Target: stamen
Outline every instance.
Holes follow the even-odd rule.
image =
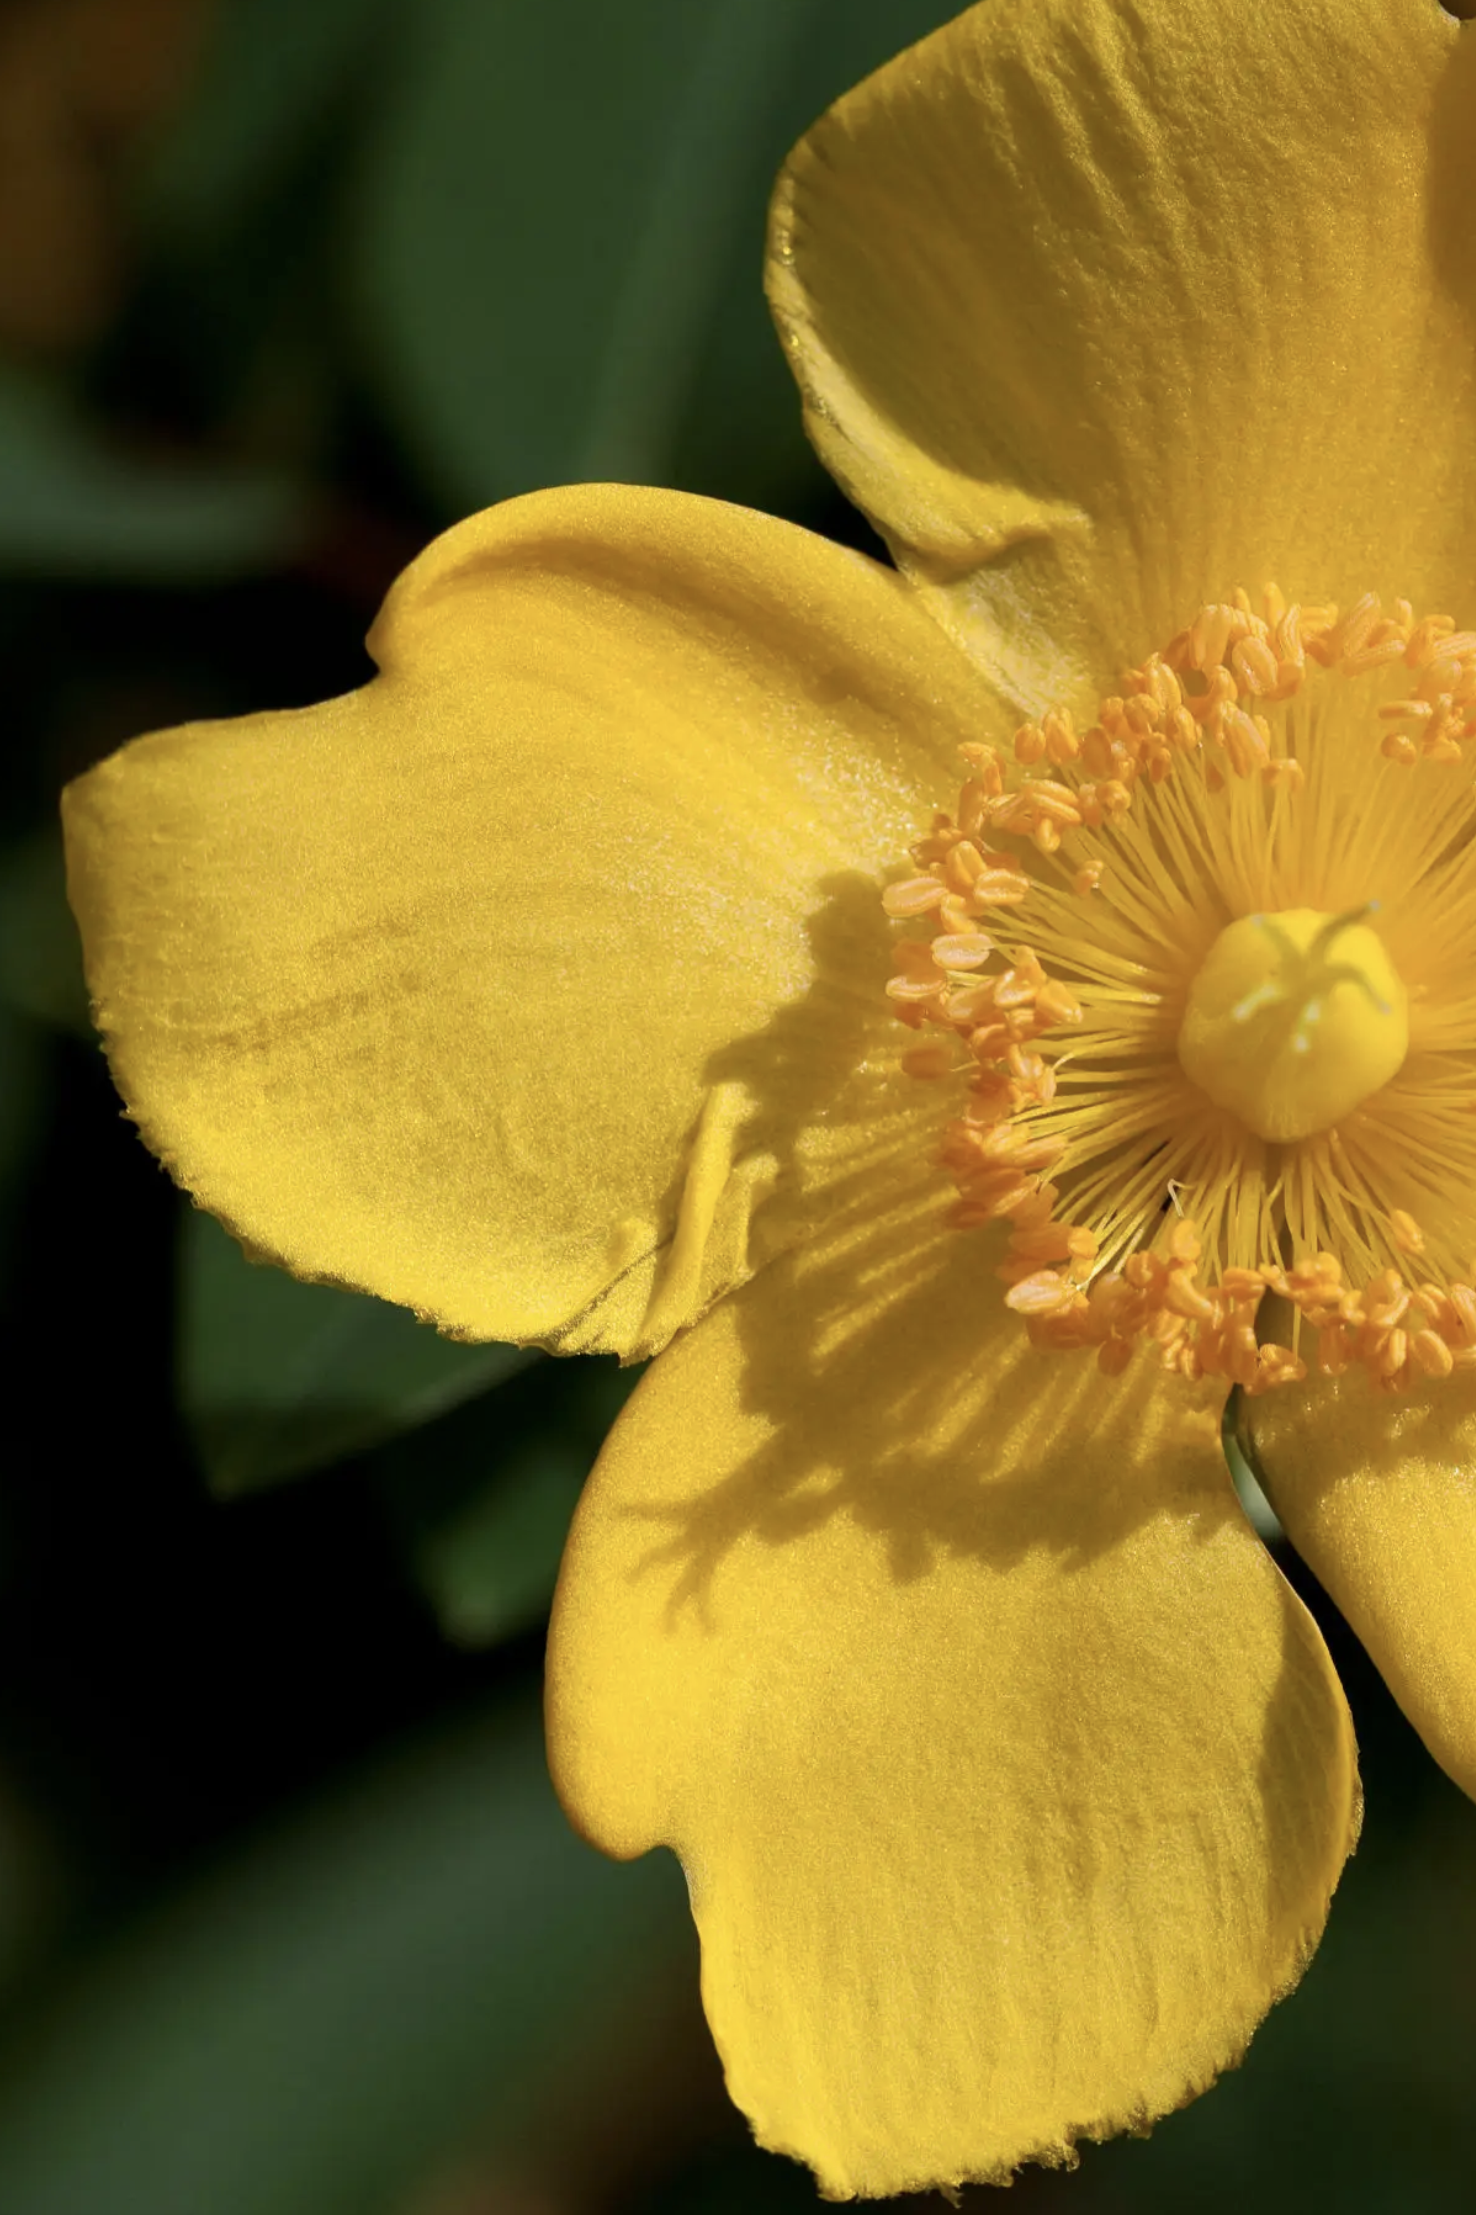
[[[1244,592],[1205,608],[1164,649],[1124,675],[1084,729],[1062,708],[1020,728],[1011,751],[971,744],[956,812],[938,814],[883,904],[906,927],[887,994],[904,1025],[944,1035],[903,1055],[907,1074],[955,1094],[938,1155],[958,1189],[950,1219],[961,1229],[1001,1225],[1003,1298],[1041,1346],[1092,1350],[1113,1374],[1146,1342],[1174,1375],[1220,1375],[1254,1392],[1303,1376],[1310,1357],[1332,1374],[1358,1366],[1385,1390],[1476,1365],[1476,1221],[1476,804],[1470,784],[1445,772],[1476,740],[1476,632],[1367,594],[1349,609],[1294,604],[1270,586],[1257,609]],[[1268,1334],[1266,1294],[1290,1311],[1286,1344]]]

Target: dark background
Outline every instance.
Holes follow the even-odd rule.
[[[542,1632],[564,1526],[583,1475],[631,1380],[611,1366],[443,1346],[396,1312],[248,1267],[208,1219],[189,1213],[123,1121],[90,1032],[61,885],[54,807],[61,782],[138,731],[175,720],[315,701],[368,674],[361,637],[393,573],[436,529],[483,503],[553,481],[605,476],[678,485],[759,505],[860,544],[869,538],[812,460],[759,290],[765,197],[785,148],[828,99],[951,11],[925,0],[183,0],[179,0],[0,0],[0,1290],[6,1386],[0,1469],[0,2209],[18,2215],[722,2215],[816,2205],[806,2173],[752,2151],[726,2102],[696,2000],[695,1950],[674,1863],[609,1867],[570,1837],[548,1791],[537,1718]],[[1318,1962],[1235,2076],[1148,2141],[1089,2152],[1075,2177],[1028,2176],[1011,2204],[1029,2210],[1465,2209],[1476,2187],[1476,1815],[1428,1762],[1331,1609],[1309,1590],[1351,1690],[1364,1748],[1369,1820]]]

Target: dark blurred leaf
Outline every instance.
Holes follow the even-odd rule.
[[[292,550],[305,525],[306,505],[302,487],[284,475],[148,459],[107,443],[61,387],[34,373],[0,363],[0,568],[19,572],[193,582],[275,562]]]
[[[567,1529],[579,1492],[611,1425],[639,1380],[639,1370],[603,1357],[546,1362],[505,1390],[454,1410],[428,1430],[384,1446],[371,1459],[367,1472],[408,1561],[450,1641],[468,1647],[488,1646],[531,1626],[545,1615],[552,1597]]]
[[[18,1182],[39,1130],[44,1092],[44,1046],[36,1027],[0,1001],[0,1212],[5,1208]]]
[[[0,2205],[18,2215],[386,2215],[450,2148],[516,2141],[530,2094],[577,2067],[581,2053],[629,2041],[645,1995],[690,1973],[691,1946],[680,1874],[666,1855],[618,1870],[573,1838],[548,1785],[533,1697],[405,1759],[249,1852],[94,1968],[42,2021],[26,2024],[0,2083]]]
[[[640,2204],[639,2215],[817,2215],[821,2207],[810,2172],[793,2163],[754,2147],[706,2154]],[[942,2211],[937,2195],[930,2195],[928,2203]],[[1083,2215],[1096,2215],[1094,2210],[1083,2210]]]
[[[16,1267],[13,1258],[12,1236],[42,1134],[47,1094],[48,1037],[41,1027],[6,1004],[0,996],[0,1296],[13,1295]],[[3,1527],[4,1501],[0,1494],[0,1523]]]
[[[58,1855],[58,1840],[48,1816],[33,1801],[25,1784],[7,1767],[0,1771],[0,2000],[9,2008],[23,1979],[35,1974],[39,1963],[55,1943],[68,1911],[71,1872]]]
[[[66,899],[64,858],[59,828],[48,826],[0,852],[0,1002],[32,1019],[91,1037],[92,1033],[77,930]]]
[[[543,1441],[516,1455],[494,1477],[442,1521],[422,1533],[414,1548],[414,1566],[447,1636],[456,1644],[473,1647],[494,1643],[532,1625],[546,1614],[551,1600],[568,1525],[589,1467],[587,1457],[556,1441]]]
[[[181,1261],[180,1398],[213,1489],[225,1496],[239,1494],[312,1469],[429,1421],[468,1397],[499,1383],[535,1357],[523,1350],[502,1345],[465,1346],[445,1339],[406,1310],[347,1291],[299,1282],[276,1268],[253,1265],[211,1216],[193,1210],[185,1219]]]
[[[961,12],[952,0],[809,0],[796,14],[796,30],[788,68],[772,80],[751,130],[748,173],[740,190],[738,216],[722,280],[716,288],[693,383],[680,421],[670,429],[674,444],[665,481],[773,511],[808,515],[836,495],[804,435],[798,395],[767,311],[761,283],[768,203],[779,168],[797,139],[830,104],[877,68]]]
[[[322,131],[326,115],[360,87],[366,66],[398,11],[393,0],[220,0],[202,71],[191,99],[157,146],[146,188],[144,213],[153,234],[178,246],[212,241],[240,224],[301,159],[303,149]]]
[[[659,476],[725,258],[755,107],[786,60],[802,0],[636,0],[617,10],[564,0],[529,8],[488,7],[483,0],[425,0],[400,88],[364,169],[359,289],[392,404],[435,481],[458,506],[566,478]]]
[[[615,11],[590,0],[543,0],[537,8],[487,6],[486,0],[425,0],[410,19],[403,71],[365,160],[358,204],[357,297],[385,398],[413,451],[450,507],[463,508],[547,483],[594,478],[669,482],[715,330],[734,299],[744,366],[756,369],[755,404],[740,432],[745,454],[776,442],[789,467],[808,471],[795,401],[767,323],[759,284],[764,212],[773,173],[794,135],[849,81],[955,11],[926,0],[635,0]]]

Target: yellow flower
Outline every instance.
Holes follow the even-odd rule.
[[[259,1253],[410,1305],[452,1332],[660,1356],[607,1447],[572,1533],[550,1644],[550,1755],[573,1821],[618,1856],[675,1845],[703,1934],[705,1999],[733,2090],[764,2142],[802,2156],[836,2197],[984,2177],[1166,2113],[1212,2081],[1308,1959],[1358,1819],[1346,1707],[1318,1633],[1237,1510],[1219,1440],[1232,1385],[1286,1524],[1450,1773],[1476,1784],[1476,1119],[1476,811],[1469,770],[1476,706],[1476,288],[1476,49],[1435,1],[989,0],[843,100],[795,152],[775,200],[770,291],[822,456],[891,542],[900,575],[760,516],[653,490],[571,489],[512,503],[450,532],[399,580],[372,637],[380,678],[323,708],[152,736],[70,791],[71,876],[100,1021],[127,1106],[173,1173]]]

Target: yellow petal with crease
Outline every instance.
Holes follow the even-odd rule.
[[[773,519],[673,494],[624,487],[539,494],[476,517],[435,544],[395,586],[371,640],[384,673],[363,691],[307,711],[169,731],[129,746],[70,789],[66,810],[71,888],[99,1019],[125,1103],[172,1172],[250,1246],[303,1275],[340,1280],[416,1308],[458,1334],[646,1351],[812,1222],[829,1183],[917,1118],[882,995],[889,937],[877,889],[955,776],[954,751],[991,713],[980,684],[888,570]]]
[[[1074,2139],[1134,2127],[1177,2107],[1227,2067],[1308,1958],[1357,1823],[1355,1757],[1345,1705],[1319,1634],[1242,1518],[1225,1474],[1213,1393],[1169,1390],[1146,1359],[1111,1384],[1090,1363],[1036,1354],[1005,1310],[981,1240],[937,1232],[934,1199],[878,1223],[844,1210],[839,1234],[785,1256],[662,1355],[616,1427],[580,1508],[561,1579],[549,1657],[550,1760],[570,1816],[602,1848],[627,1857],[666,1841],[681,1853],[703,1942],[705,2002],[733,2092],[764,2144],[809,2161],[829,2196],[878,2196],[971,2178],[1002,2181],[1022,2159],[1064,2159]]]
[[[1362,1376],[1312,1378],[1303,1391],[1269,1394],[1248,1404],[1241,1417],[1279,1515],[1293,1543],[1360,1637],[1400,1706],[1437,1760],[1466,1792],[1476,1798],[1476,1379],[1462,1373],[1396,1397],[1374,1394]]]
[[[1103,690],[1123,662],[1166,642],[1202,601],[1277,579],[1295,599],[1353,598],[1369,587],[1468,616],[1476,556],[1476,232],[1476,41],[1431,0],[1286,0],[1262,8],[1189,0],[986,0],[849,94],[802,140],[780,182],[773,215],[769,288],[822,459],[885,533],[943,620],[995,666],[1025,704]]]

